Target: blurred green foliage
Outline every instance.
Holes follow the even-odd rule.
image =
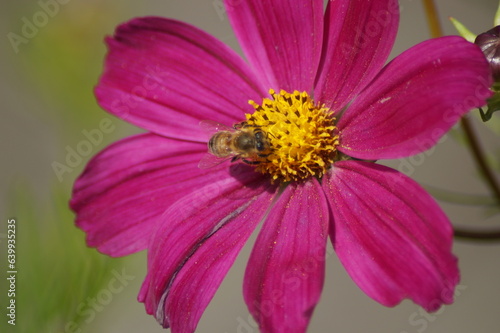
[[[73,181],[85,164],[83,164],[60,183],[53,173],[47,176],[52,182],[52,189],[46,189],[42,199],[37,184],[28,184],[20,174],[19,179],[11,181],[12,186],[8,191],[7,218],[16,218],[16,267],[18,271],[16,285],[16,327],[9,325],[4,317],[0,322],[0,332],[81,332],[87,332],[85,328],[91,318],[82,314],[88,298],[94,297],[108,286],[115,270],[119,271],[125,259],[112,259],[86,246],[84,233],[74,225],[74,216],[68,206]],[[42,99],[45,103],[39,108],[18,111],[34,114],[52,126],[61,147],[57,147],[59,161],[64,161],[65,152],[64,145],[81,140],[81,130],[95,128],[104,117],[111,117],[98,107],[93,94],[93,89],[102,70],[106,49],[103,40],[105,35],[113,32],[120,11],[102,1],[73,1],[57,8],[57,14],[50,18],[47,24],[39,27],[35,37],[20,45],[17,53],[9,49],[5,53],[9,61],[22,76],[17,78],[26,93],[35,95],[26,98]],[[10,14],[7,19],[8,31],[21,32],[24,16],[29,20],[42,9],[37,1],[27,2],[6,3],[4,10]],[[6,276],[6,239],[0,237],[0,248],[2,253],[0,278],[5,282]],[[7,284],[1,283],[1,308],[7,307]],[[117,132],[105,138],[101,146],[96,147],[96,152],[104,147],[105,143],[117,139]],[[2,220],[0,231],[2,235],[7,232]],[[116,121],[117,127],[122,125]]]
[[[95,126],[95,120],[103,117],[104,113],[98,106],[93,95],[93,88],[96,84],[103,67],[103,61],[106,49],[103,39],[105,35],[112,33],[115,27],[114,18],[118,13],[116,8],[107,8],[105,4],[94,1],[74,2],[60,8],[58,14],[51,18],[49,24],[39,28],[37,35],[26,44],[19,45],[20,52],[16,55],[21,64],[20,69],[28,80],[35,86],[39,93],[53,109],[39,109],[54,122],[64,138],[71,138],[75,131],[87,127]],[[24,8],[23,12],[29,20],[30,13],[35,13],[41,9],[36,5],[31,8]],[[13,22],[20,26],[21,22]]]
[[[81,326],[86,317],[78,310],[84,307],[87,297],[93,297],[108,284],[112,276],[112,270],[121,266],[123,259],[113,259],[85,246],[84,233],[76,228],[72,223],[73,215],[67,207],[67,193],[59,188],[53,190],[50,205],[42,206],[37,203],[29,187],[18,185],[13,192],[8,208],[10,212],[16,212],[16,281],[16,321],[15,332],[77,332],[67,328],[73,326]],[[13,327],[3,319],[0,323],[0,332],[13,332]],[[2,269],[0,278],[5,282],[7,271]],[[7,245],[6,241],[1,244],[4,251]],[[2,295],[7,295],[6,290],[2,290]]]

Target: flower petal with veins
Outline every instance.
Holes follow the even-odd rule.
[[[453,291],[459,280],[457,260],[451,253],[453,231],[450,222],[434,200],[415,182],[401,173],[387,167],[359,161],[345,161],[336,163],[332,171],[322,182],[333,216],[330,236],[337,255],[351,277],[363,291],[378,302],[387,306],[394,306],[405,298],[409,298],[429,311],[435,311],[443,304],[450,304],[453,300]]]

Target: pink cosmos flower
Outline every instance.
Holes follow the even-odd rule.
[[[384,66],[396,36],[399,16],[397,0],[329,1],[325,11],[322,0],[296,2],[284,0],[264,1],[241,0],[225,8],[247,60],[210,35],[186,23],[155,17],[137,18],[118,27],[114,36],[107,39],[108,49],[104,73],[95,91],[99,104],[109,112],[148,131],[114,143],[92,159],[75,184],[71,207],[77,213],[76,224],[87,233],[87,244],[110,256],[121,256],[148,249],[148,273],[139,295],[148,313],[174,332],[193,332],[201,316],[246,241],[259,224],[263,223],[248,263],[243,284],[244,299],[263,332],[305,332],[324,283],[325,251],[328,235],[342,264],[358,286],[369,296],[385,306],[394,306],[407,297],[431,312],[452,301],[459,275],[456,258],[452,255],[452,225],[437,204],[417,183],[395,170],[373,163],[374,160],[406,157],[430,148],[466,111],[485,104],[491,81],[487,63],[478,47],[459,37],[443,37],[418,44]],[[269,153],[249,156],[255,165],[229,161],[205,170],[197,166],[207,153],[207,138],[199,126],[201,120],[212,120],[228,126],[245,121],[248,130],[260,129],[271,147]]]

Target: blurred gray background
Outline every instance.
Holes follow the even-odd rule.
[[[116,25],[137,16],[155,15],[173,18],[191,23],[211,33],[235,49],[240,50],[219,0],[147,0],[143,1],[121,0],[69,0],[26,41],[15,49],[6,37],[11,32],[20,34],[26,17],[30,19],[42,8],[37,1],[2,1],[0,24],[1,41],[0,78],[1,121],[0,207],[3,212],[1,223],[19,213],[12,208],[14,193],[26,189],[33,194],[35,210],[51,204],[54,187],[59,187],[68,199],[71,186],[88,159],[111,142],[139,131],[99,109],[94,100],[92,91],[100,73],[105,52],[103,37],[112,33]],[[385,308],[364,295],[350,279],[334,254],[328,257],[325,285],[321,300],[314,313],[309,332],[389,332],[393,333],[472,332],[498,332],[500,325],[500,244],[471,242],[455,240],[454,252],[459,257],[462,276],[454,304],[432,314],[427,314],[411,302],[406,301],[394,308]],[[422,184],[472,194],[487,194],[487,189],[480,180],[469,153],[457,134],[449,136],[431,152],[409,159],[384,163],[409,174]],[[80,325],[81,332],[164,332],[154,319],[145,313],[143,305],[135,299],[145,273],[145,253],[138,253],[120,264],[134,279],[87,323]],[[251,240],[230,272],[199,323],[198,332],[258,332],[250,317],[242,298],[242,278],[252,242]],[[445,34],[457,34],[447,18],[455,17],[477,34],[491,28],[498,0],[436,0]],[[400,31],[391,57],[430,37],[422,2],[417,0],[400,0],[401,12]],[[58,179],[52,167],[54,161],[63,162],[67,146],[74,147],[83,139],[82,130],[96,128],[102,118],[110,118],[116,127],[78,166]],[[499,215],[487,217],[483,209],[462,205],[440,203],[455,225],[490,227],[500,224]],[[490,152],[498,153],[498,133],[474,119],[474,124]],[[44,299],[33,297],[31,307],[44,307]],[[47,242],[62,242],[60,255],[64,255],[64,236]],[[73,224],[71,217],[53,223]],[[23,221],[18,221],[22,233],[35,232],[21,226]],[[31,320],[19,312],[18,321]],[[78,238],[84,244],[84,234],[78,231]],[[21,257],[18,271],[23,270]]]

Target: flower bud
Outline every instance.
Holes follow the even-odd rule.
[[[500,81],[500,26],[497,26],[477,36],[474,43],[479,46],[489,63],[492,71],[494,80],[496,81]]]

